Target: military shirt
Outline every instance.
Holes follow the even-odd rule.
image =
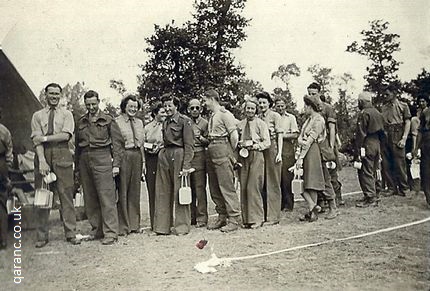
[[[410,119],[411,117],[410,111],[408,105],[394,98],[393,102],[389,102],[385,103],[382,107],[381,113],[382,113],[384,119],[385,125],[393,125],[404,124],[405,120]]]
[[[205,146],[199,137],[207,137],[208,133],[208,121],[207,121],[203,118],[200,116],[195,120],[192,119],[192,124],[194,135],[194,146],[197,147],[201,147]]]
[[[164,146],[167,147],[175,146],[184,148],[184,157],[183,168],[187,169],[191,168],[191,162],[193,158],[194,154],[194,135],[192,127],[191,120],[187,117],[178,112],[171,117],[167,117],[163,124],[163,132]]]
[[[237,121],[236,120],[232,113],[222,107],[220,110],[212,114],[209,120],[208,125],[208,135],[209,139],[214,138],[228,137],[236,128]]]
[[[144,138],[144,129],[142,120],[135,118],[130,118],[127,114],[122,114],[115,119],[119,127],[124,140],[126,150],[127,149],[137,147],[142,147]],[[131,127],[131,121],[133,124],[134,130],[135,140],[133,140],[133,131]]]
[[[299,133],[298,125],[297,124],[296,117],[292,114],[286,112],[282,115],[281,116],[281,123],[283,131],[284,134]]]
[[[244,135],[243,135],[247,122],[249,123],[250,131],[250,137],[254,144],[257,144],[258,150],[262,151],[270,147],[271,144],[269,131],[267,125],[264,121],[257,117],[253,118],[255,119],[249,121],[246,119],[241,120],[237,125],[240,138],[239,137],[240,142],[244,142]]]
[[[74,132],[74,125],[75,127],[73,116],[71,112],[64,108],[58,106],[54,108],[53,107],[54,113],[53,134],[63,133],[69,133],[71,137]],[[48,125],[49,113],[51,109],[50,107],[46,107],[38,111],[33,114],[31,122],[31,130],[32,128],[31,138],[38,136],[43,136],[47,134],[48,130]]]
[[[355,137],[356,153],[359,153],[360,148],[363,147],[364,139],[365,141],[366,136],[378,133],[381,133],[384,129],[384,122],[382,114],[375,108],[370,104],[363,108],[359,114],[357,118],[356,135]]]
[[[430,132],[430,108],[427,108],[423,110],[420,116],[420,129],[419,129],[421,133],[426,133]]]
[[[112,147],[113,165],[115,167],[120,167],[120,166],[124,151],[124,140],[118,125],[113,118],[109,115],[99,111],[94,120],[91,121],[88,113],[81,117],[78,122],[75,135],[76,154],[77,160],[83,148],[88,148],[92,149],[108,147]]]
[[[337,116],[332,106],[332,105],[329,104],[325,102],[322,102],[321,105],[321,109],[322,109],[320,113],[324,119],[325,121],[325,125],[327,129],[329,128],[329,124],[332,123],[336,125],[337,121]]]
[[[271,109],[267,109],[267,111],[263,113],[262,113],[258,116],[267,124],[269,132],[271,139],[276,138],[277,134],[281,134],[285,131],[284,130],[282,126],[282,119],[280,115],[276,112],[272,111]]]

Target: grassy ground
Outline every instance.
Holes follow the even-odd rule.
[[[293,213],[283,213],[280,225],[251,230],[242,229],[230,234],[194,228],[188,236],[151,236],[149,232],[121,237],[118,243],[112,246],[102,246],[99,241],[84,242],[79,246],[72,246],[64,241],[62,228],[57,212],[51,218],[50,243],[43,249],[34,249],[35,231],[22,232],[22,270],[24,278],[19,287],[25,290],[81,290],[85,289],[174,290],[354,290],[427,290],[430,285],[429,254],[429,223],[349,241],[328,243],[324,245],[253,259],[237,261],[228,266],[217,267],[217,273],[201,274],[192,269],[195,264],[209,259],[212,247],[218,257],[236,257],[264,253],[368,232],[414,221],[429,217],[430,211],[426,207],[422,194],[411,198],[397,197],[383,198],[379,207],[360,209],[355,207],[355,200],[361,195],[345,196],[346,205],[340,209],[340,215],[337,219],[328,221],[322,217],[315,223],[299,222],[298,218],[305,210],[304,202],[298,202]],[[3,291],[15,287],[13,281],[13,253],[10,247],[7,252],[0,252],[0,278]],[[342,170],[340,177],[345,193],[359,190],[355,169],[347,167]],[[142,226],[148,226],[146,192],[142,197]],[[194,246],[201,238],[209,241],[208,246],[202,250]],[[78,229],[85,234],[89,229],[88,221],[81,221]],[[11,232],[10,246],[14,243]],[[213,204],[210,212],[214,213]]]

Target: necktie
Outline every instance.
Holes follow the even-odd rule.
[[[54,122],[55,108],[51,108],[49,111],[48,122],[48,130],[46,135],[52,135],[54,131]]]
[[[252,140],[250,127],[249,120],[247,120],[244,130],[242,139],[243,141]]]
[[[134,118],[132,118],[130,117],[129,119],[132,132],[133,138],[133,143],[135,147],[137,147],[136,138],[135,130],[134,125]]]

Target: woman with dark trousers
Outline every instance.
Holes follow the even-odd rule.
[[[126,235],[130,233],[138,233],[140,230],[140,222],[141,218],[140,214],[141,180],[143,170],[145,166],[145,159],[143,151],[143,147],[144,129],[142,120],[135,116],[140,109],[140,104],[135,96],[129,95],[122,100],[120,105],[121,114],[115,119],[120,129],[124,142],[124,155],[121,163],[119,179],[118,211],[119,235]]]
[[[148,193],[149,207],[150,220],[151,226],[151,230],[153,227],[154,220],[155,198],[155,185],[157,168],[158,158],[158,154],[163,144],[162,128],[162,124],[166,117],[165,109],[163,107],[161,102],[156,104],[153,108],[151,113],[153,120],[145,126],[144,131],[144,146],[146,165],[146,181]]]

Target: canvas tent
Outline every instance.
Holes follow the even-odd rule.
[[[26,83],[11,62],[7,57],[0,46],[0,100],[1,116],[0,123],[4,124],[10,131],[12,135],[14,146],[14,152],[22,154],[29,150],[33,151],[33,146],[30,138],[31,130],[30,125],[32,116],[34,112],[42,108],[42,106]]]

